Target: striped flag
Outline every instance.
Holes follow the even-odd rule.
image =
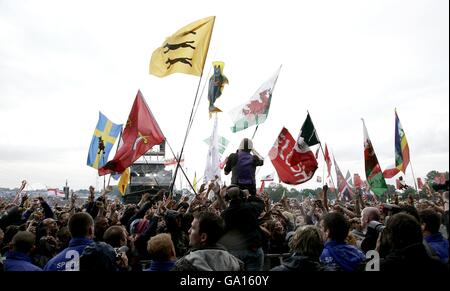
[[[345,179],[336,162],[334,156],[333,158],[337,179],[337,183],[338,191],[340,195],[340,199],[345,198],[346,200],[350,200],[352,199],[354,194],[346,179]]]
[[[12,203],[14,203],[14,204],[18,202],[18,201],[21,196],[22,191],[24,190],[26,185],[27,185],[27,181],[26,180],[22,180],[21,185],[18,190],[17,189],[16,195]]]
[[[396,110],[395,112],[395,164],[396,168],[405,173],[407,167],[410,159],[409,158],[410,156],[408,143],[403,129],[399,119]]]

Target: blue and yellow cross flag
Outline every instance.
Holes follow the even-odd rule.
[[[96,169],[103,167],[106,163],[108,159],[109,154],[118,136],[122,130],[122,124],[117,125],[111,122],[106,116],[99,112],[99,119],[92,138],[87,159],[87,165],[92,167]]]

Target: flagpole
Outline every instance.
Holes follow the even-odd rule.
[[[122,131],[120,131],[118,140],[119,140],[117,145],[115,154],[117,153],[119,146],[122,134]],[[111,185],[110,184],[111,174],[110,172],[107,186]],[[130,183],[131,181],[131,173],[130,175]]]
[[[195,195],[197,195],[197,193],[189,179],[184,171],[182,167],[180,167],[182,172],[187,180],[189,184],[189,185],[194,192]],[[181,155],[179,160],[174,153],[174,152],[167,139],[166,138],[166,142],[169,147],[169,148],[178,164],[181,160]]]
[[[253,140],[257,130],[258,130],[259,125],[259,123],[256,127],[254,132],[252,136],[252,140]]]
[[[203,69],[202,67],[202,72],[200,76],[195,96],[194,101],[186,130],[185,135],[183,142],[183,144],[181,150],[180,157],[182,156],[189,131],[193,117],[194,110],[197,99],[203,73]],[[173,192],[173,189],[176,178],[180,165],[180,161],[181,160],[177,159],[177,165],[175,171],[173,180],[171,183],[169,190],[169,192]]]
[[[412,163],[410,158],[409,162],[411,166],[411,172],[413,177],[415,188],[416,191],[419,196],[419,194],[418,189],[415,176],[414,173]]]
[[[191,111],[190,117],[188,123],[184,139],[180,155],[180,159],[181,158],[183,153],[185,144],[195,115],[194,114],[194,110],[197,99],[200,86],[203,75],[204,70],[204,66],[206,62],[206,60],[207,54],[202,65],[202,68],[196,92],[193,105]],[[175,171],[174,178],[169,189],[170,193],[171,191],[172,193],[179,166],[180,168],[180,160],[177,161],[177,166]],[[214,18],[210,35],[211,37],[214,29],[215,20],[215,16]],[[209,40],[206,50],[208,53],[209,49],[210,41]],[[189,183],[193,189],[193,187],[192,186],[189,180]],[[183,173],[185,172],[182,169]]]
[[[325,180],[324,174],[325,170],[325,166],[326,162],[324,162],[323,171],[322,179],[323,177],[322,184],[322,188],[324,186]]]
[[[321,142],[320,137],[319,139],[318,134],[316,130],[315,133],[319,142],[319,145],[324,158],[325,161],[325,155]],[[336,189],[336,185],[334,184],[334,180],[331,173],[330,172],[330,176],[332,183],[333,187],[338,191],[338,189]],[[336,198],[339,202],[339,196],[337,191],[336,196]],[[311,116],[308,110],[307,111],[307,112],[310,117],[312,122],[312,120]]]

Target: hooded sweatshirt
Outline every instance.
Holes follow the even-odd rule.
[[[449,244],[448,240],[444,239],[444,238],[441,233],[437,233],[424,237],[425,241],[428,243],[439,258],[443,263],[448,263],[449,255]]]
[[[219,246],[200,249],[195,249],[185,256],[178,261],[174,269],[176,271],[243,271],[243,263],[237,258]]]
[[[324,249],[320,257],[320,262],[324,264],[325,266],[333,268],[340,268],[345,271],[349,272],[356,271],[359,266],[366,260],[365,256],[360,250],[353,246],[349,245],[344,242],[339,242],[331,240],[325,243]]]

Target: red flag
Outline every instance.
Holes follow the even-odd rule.
[[[122,135],[122,143],[112,160],[106,163],[104,167],[98,169],[99,175],[101,176],[109,173],[116,172],[121,173],[135,161],[154,146],[162,143],[164,136],[161,131],[141,92],[139,90],[137,94],[130,113]]]
[[[421,178],[419,176],[417,179],[418,188],[421,189],[422,189],[424,185],[423,186],[423,182]]]
[[[354,184],[355,188],[361,188],[363,183],[361,178],[360,178],[359,174],[354,174]]]
[[[337,185],[340,198],[340,199],[344,198],[348,200],[351,200],[354,195],[354,194],[347,181],[344,177],[337,164],[334,158],[334,162],[337,180]]]
[[[261,186],[259,192],[259,193],[263,193],[265,186],[265,180],[261,180]]]
[[[443,173],[438,173],[434,178],[435,183],[440,184],[445,184],[446,179],[445,178],[445,174]]]
[[[328,150],[327,145],[326,143],[325,145],[325,154],[324,158],[327,165],[328,175],[327,177],[330,177],[331,169],[331,161]]]
[[[393,177],[399,173],[401,171],[394,165],[389,165],[383,172],[383,174],[384,178],[389,179]]]
[[[269,153],[269,155],[274,166],[281,181],[287,184],[295,185],[303,183],[311,179],[317,169],[318,165],[313,153],[306,144],[302,144],[301,152],[297,152],[297,164],[293,166],[288,162],[293,154],[293,149],[296,144],[296,142],[286,128],[283,128]]]

